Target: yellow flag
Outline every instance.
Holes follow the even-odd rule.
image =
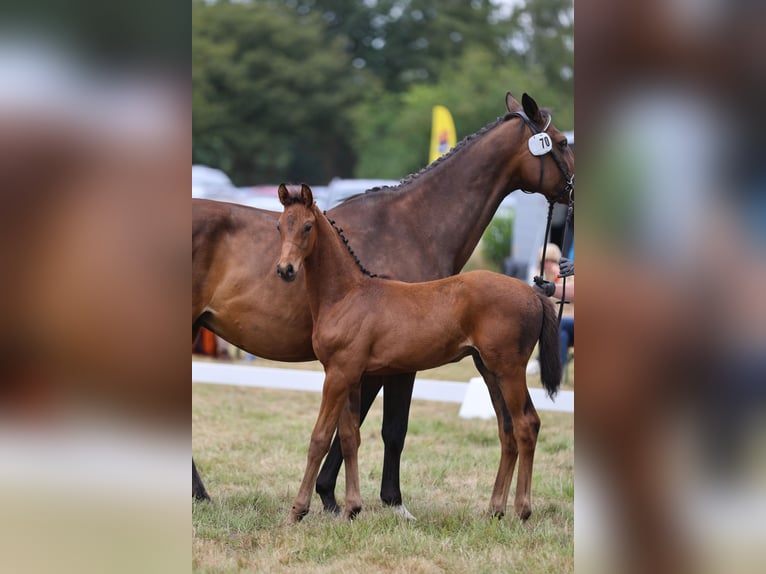
[[[454,123],[451,115],[449,111],[446,107],[439,105],[435,105],[432,111],[432,129],[430,145],[429,163],[435,160],[449,151],[456,143],[456,135]]]

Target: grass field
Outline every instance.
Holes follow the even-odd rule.
[[[402,489],[406,506],[419,520],[407,523],[382,506],[378,498],[383,448],[380,433],[382,401],[377,400],[361,430],[362,440],[359,457],[364,510],[352,524],[322,512],[318,495],[312,501],[312,511],[298,526],[282,526],[303,474],[310,434],[318,410],[320,395],[313,393],[194,384],[193,389],[193,454],[214,503],[193,503],[193,568],[195,572],[366,572],[428,573],[433,572],[501,572],[560,573],[573,571],[574,434],[572,414],[541,412],[542,426],[535,458],[532,517],[523,524],[511,512],[515,480],[509,498],[509,513],[501,522],[490,518],[487,509],[499,458],[499,444],[495,421],[464,420],[456,416],[460,405],[414,400],[401,471]],[[422,377],[467,380],[476,374],[471,364],[462,362]],[[342,471],[336,494],[342,502],[344,486]]]

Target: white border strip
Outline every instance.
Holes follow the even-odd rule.
[[[320,371],[274,368],[206,361],[192,361],[192,382],[199,383],[244,386],[316,392],[321,392],[324,376]],[[465,407],[470,406],[469,412],[476,414],[462,415],[465,408],[461,408],[461,416],[470,417],[494,418],[494,414],[486,387],[482,379],[478,377],[467,383],[421,379],[416,379],[412,399],[460,403]],[[540,410],[551,410],[563,412],[574,412],[574,393],[570,391],[562,391],[557,395],[555,403],[550,400],[542,389],[530,388],[529,391],[536,408]]]

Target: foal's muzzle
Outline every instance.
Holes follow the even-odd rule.
[[[277,265],[277,275],[282,279],[289,282],[293,281],[296,277],[296,271],[291,263],[284,266],[280,264]]]

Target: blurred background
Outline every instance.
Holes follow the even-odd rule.
[[[334,177],[398,179],[426,165],[431,105],[441,103],[451,110],[460,138],[500,116],[504,91],[527,92],[552,109],[558,127],[578,130],[578,273],[580,277],[575,537],[578,572],[753,572],[762,569],[766,511],[764,439],[766,307],[759,292],[766,278],[764,166],[760,129],[764,124],[764,6],[761,2],[708,0],[626,2],[578,1],[575,65],[572,3],[543,0],[520,2],[352,1],[157,2],[105,3],[84,1],[3,3],[0,36],[0,282],[2,418],[0,481],[5,520],[0,543],[2,571],[167,571],[188,569],[188,392],[188,322],[189,142],[194,163],[223,171],[235,189],[271,185],[283,180],[329,186]]]
[[[766,533],[762,526],[766,511],[766,428],[766,305],[759,294],[766,272],[763,147],[759,141],[765,118],[761,106],[766,78],[763,51],[764,3],[758,2],[685,1],[628,3],[593,0],[577,4],[576,106],[578,123],[577,268],[579,278],[576,428],[577,435],[575,521],[576,569],[580,572],[753,572],[762,570]]]

